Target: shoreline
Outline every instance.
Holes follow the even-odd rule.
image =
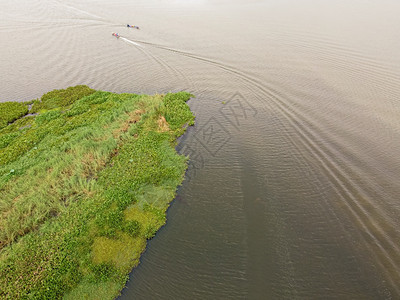
[[[93,90],[85,86],[77,86],[62,90],[56,90],[43,95],[40,101],[34,101],[31,111],[39,115],[18,118],[15,122],[0,129],[0,188],[3,196],[2,205],[6,210],[1,211],[0,224],[6,229],[0,237],[0,297],[19,298],[28,297],[110,299],[117,297],[125,286],[129,273],[140,263],[139,258],[146,248],[147,243],[166,222],[166,211],[175,197],[177,188],[182,183],[187,165],[187,158],[178,154],[175,149],[177,138],[183,135],[187,127],[194,124],[194,117],[186,102],[193,96],[184,92],[153,96],[130,94],[117,94]],[[29,191],[28,186],[36,186],[35,191]]]

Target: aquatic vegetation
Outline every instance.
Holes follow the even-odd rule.
[[[64,297],[74,299],[103,299],[114,298],[124,286],[129,271],[139,263],[139,257],[145,248],[147,239],[152,238],[166,220],[166,210],[184,176],[187,158],[177,154],[174,148],[176,138],[185,132],[186,126],[194,124],[194,117],[186,103],[191,95],[184,92],[173,94],[151,96],[130,94],[116,94],[100,91],[95,91],[83,85],[62,90],[56,90],[42,96],[41,101],[35,101],[32,109],[40,115],[17,119],[28,112],[15,109],[14,122],[0,129],[0,298],[12,299],[29,298],[51,299]],[[11,117],[5,116],[8,124]]]
[[[28,112],[28,107],[27,103],[11,102],[6,102],[4,103],[0,103],[0,129],[5,127],[6,126],[10,123],[27,114]]]
[[[77,85],[79,86],[70,87],[64,90],[54,90],[43,95],[40,100],[34,101],[31,111],[33,113],[39,112],[40,110],[66,107],[72,104],[82,97],[87,96],[92,94],[96,91],[84,85]]]

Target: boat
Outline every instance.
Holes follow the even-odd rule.
[[[127,24],[128,29],[129,28],[140,29],[139,27],[135,25],[131,25]]]
[[[117,33],[112,33],[112,35],[118,38],[121,36]]]

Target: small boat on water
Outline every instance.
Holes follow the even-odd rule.
[[[132,25],[127,24],[128,29],[129,28],[140,29],[138,26]]]
[[[119,38],[121,36],[117,33],[113,33],[111,34],[117,38]]]

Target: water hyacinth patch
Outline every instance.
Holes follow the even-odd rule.
[[[187,158],[178,155],[174,149],[176,138],[184,132],[186,124],[194,124],[194,117],[186,103],[192,95],[184,92],[173,94],[151,96],[130,94],[118,94],[92,90],[84,85],[48,93],[34,103],[32,108],[39,115],[22,118],[26,113],[22,109],[17,118],[0,128],[0,246],[0,298],[18,299],[27,298],[54,299],[58,298],[83,299],[114,299],[126,282],[128,272],[139,263],[139,257],[145,248],[147,239],[151,238],[166,221],[165,212],[176,191],[176,187],[183,181]]]

